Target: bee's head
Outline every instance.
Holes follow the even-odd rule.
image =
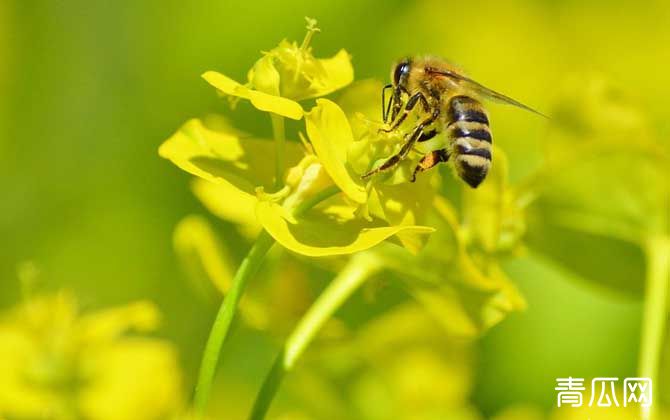
[[[395,65],[392,72],[392,78],[394,86],[400,86],[405,87],[407,81],[411,66],[411,60],[408,58],[404,58]]]

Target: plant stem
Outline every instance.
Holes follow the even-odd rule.
[[[639,360],[639,377],[651,379],[653,386],[658,386],[658,373],[661,353],[667,327],[668,310],[667,306],[670,283],[670,237],[662,236],[653,237],[646,241],[647,273],[647,279],[642,327],[641,345]],[[658,404],[653,404],[650,408],[641,407],[641,418],[645,420],[654,420],[658,418]]]
[[[293,211],[293,215],[296,217],[300,217],[307,211],[312,208],[319,203],[334,195],[340,191],[339,187],[333,185],[308,198],[297,206]]]
[[[283,348],[275,360],[270,371],[267,375],[256,399],[249,420],[262,420],[266,413],[286,373],[290,371],[304,351],[326,322],[361,285],[365,281],[382,268],[381,262],[371,253],[362,253],[353,257],[317,299],[300,321],[285,343]]]
[[[272,125],[273,135],[275,142],[276,149],[275,158],[276,159],[275,166],[276,171],[275,176],[275,186],[279,188],[283,183],[283,179],[285,168],[285,124],[284,117],[273,113],[270,114]]]
[[[275,242],[273,238],[265,231],[262,231],[249,252],[240,265],[233,280],[231,289],[224,299],[213,324],[203,355],[194,397],[194,405],[197,413],[203,414],[208,401],[221,348],[227,335],[238,305],[239,300],[249,278],[253,276],[258,270],[264,257]]]
[[[197,414],[201,419],[206,408],[218,362],[221,349],[227,336],[235,314],[241,296],[249,278],[256,274],[265,256],[276,241],[267,232],[263,230],[239,267],[233,279],[231,288],[222,303],[214,322],[204,350],[194,396],[194,406]],[[293,211],[294,216],[298,217],[322,201],[341,191],[335,186],[324,189],[304,202]]]

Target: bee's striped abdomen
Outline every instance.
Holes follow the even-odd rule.
[[[450,100],[448,131],[451,141],[451,153],[457,174],[474,189],[485,179],[491,163],[492,138],[487,115],[480,103],[474,99],[466,96],[455,96]]]

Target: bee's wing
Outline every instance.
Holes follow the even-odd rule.
[[[438,75],[444,76],[456,81],[467,89],[471,90],[488,99],[501,103],[512,105],[526,110],[546,118],[550,118],[540,112],[509,97],[500,93],[494,91],[469,78],[454,72],[440,69],[427,69],[428,72]]]

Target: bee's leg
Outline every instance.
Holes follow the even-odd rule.
[[[382,89],[382,119],[384,123],[387,123],[388,118],[390,110],[393,100],[393,95],[389,97],[389,100],[387,104],[386,97],[386,90],[391,88],[394,87],[390,84],[387,85],[385,85]]]
[[[399,85],[394,88],[393,93],[389,102],[390,117],[391,121],[395,120],[403,105],[402,100],[402,93],[408,94],[407,90]],[[387,118],[389,117],[389,113],[387,111]],[[387,122],[385,118],[385,124]]]
[[[426,170],[431,168],[436,165],[440,162],[445,162],[449,159],[449,155],[446,149],[442,149],[440,150],[431,152],[424,156],[415,169],[412,175],[411,182],[415,182],[416,178],[418,172],[422,172]],[[434,129],[428,132],[423,132],[419,138],[418,138],[417,142],[423,142],[431,139],[435,137],[438,133],[436,129]]]
[[[423,142],[431,139],[437,135],[437,131],[438,130],[434,129],[428,132],[423,132],[419,138],[418,138],[417,142]]]
[[[431,152],[424,156],[416,167],[411,178],[411,182],[415,182],[417,174],[421,172],[425,171],[435,166],[441,162],[447,162],[450,156],[446,149],[441,149],[436,151]]]
[[[365,179],[375,174],[389,169],[395,166],[407,156],[412,149],[417,140],[420,138],[423,133],[423,129],[434,122],[440,114],[439,109],[435,109],[430,116],[415,127],[408,140],[402,147],[399,152],[389,158],[381,165],[377,168],[363,175],[362,178]]]
[[[394,121],[391,127],[387,129],[381,129],[378,131],[385,132],[391,132],[399,127],[404,121],[419,101],[421,101],[423,107],[426,112],[430,109],[428,102],[425,96],[421,92],[417,92],[417,93],[410,97],[407,102],[403,111],[399,118],[395,119],[395,115],[392,120]]]

